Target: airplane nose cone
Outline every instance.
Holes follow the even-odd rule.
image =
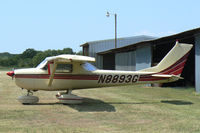
[[[14,75],[14,71],[11,71],[7,72],[7,75],[12,77]]]

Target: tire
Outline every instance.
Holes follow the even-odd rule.
[[[39,98],[35,96],[20,96],[20,98],[19,96],[17,100],[21,103],[25,105],[30,104],[37,103],[39,100]]]

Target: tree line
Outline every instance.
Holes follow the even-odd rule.
[[[23,53],[19,54],[11,54],[7,52],[3,53],[0,53],[0,66],[7,67],[21,68],[22,67],[33,67],[37,66],[40,62],[46,58],[46,57],[59,55],[62,54],[81,54],[81,51],[77,53],[73,52],[74,51],[70,48],[65,48],[62,50],[54,50],[38,51],[34,49],[30,48],[28,49],[26,49]]]

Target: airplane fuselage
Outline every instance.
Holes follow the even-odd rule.
[[[48,86],[50,75],[47,70],[45,70],[34,68],[30,68],[32,69],[20,69],[15,71],[15,81],[18,86],[22,88],[24,88],[28,90],[43,90],[54,91],[58,90],[77,89],[95,88],[99,87],[116,86],[122,85],[141,84],[156,83],[160,83],[169,82],[169,79],[163,78],[151,77],[152,74],[147,72],[131,71],[125,71],[103,70],[97,70],[90,72],[85,72],[87,71],[78,74],[74,73],[55,73],[54,78],[54,79],[51,86]]]

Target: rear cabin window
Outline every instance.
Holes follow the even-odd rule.
[[[85,70],[89,71],[93,71],[97,70],[97,68],[91,64],[86,62],[87,63],[82,64],[82,66]]]
[[[72,72],[73,66],[72,64],[57,64],[56,73],[67,73]]]

